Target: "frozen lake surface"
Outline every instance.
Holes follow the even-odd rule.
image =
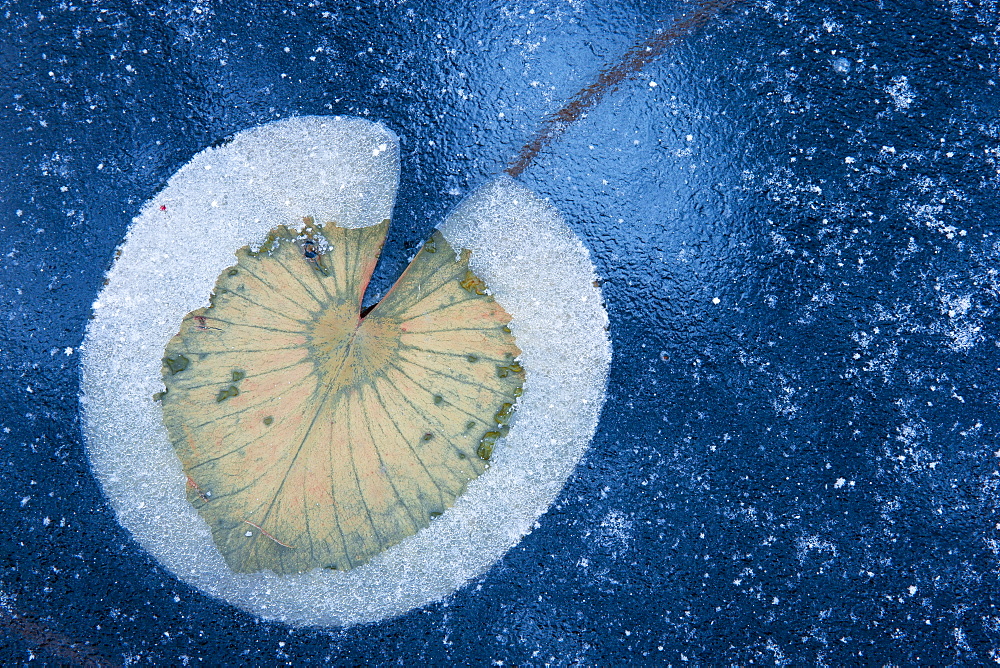
[[[745,1],[712,20],[601,102],[536,157],[518,180],[550,201],[586,246],[603,284],[614,354],[604,410],[589,449],[538,526],[486,572],[444,600],[379,623],[330,630],[290,628],[212,598],[171,574],[120,525],[87,460],[80,416],[80,347],[99,291],[132,219],[196,153],[248,128],[293,116],[342,114],[381,122],[400,138],[400,188],[390,235],[371,290],[383,294],[424,239],[465,197],[500,174],[549,115],[631,47],[685,12],[684,2],[616,4],[552,1],[431,8],[408,4],[258,3],[7,3],[0,32],[0,478],[0,658],[7,662],[126,664],[206,662],[558,664],[978,664],[1000,660],[1000,319],[1000,94],[998,2]]]

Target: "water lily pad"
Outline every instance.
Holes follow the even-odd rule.
[[[280,225],[257,252],[245,247],[237,251],[237,264],[221,272],[209,307],[189,312],[163,355],[163,421],[188,478],[188,498],[211,528],[216,544],[232,571],[294,573],[320,567],[347,571],[420,530],[451,506],[469,482],[485,471],[497,440],[504,435],[525,378],[506,311],[494,300],[484,282],[469,269],[469,251],[456,253],[440,233],[434,233],[383,300],[367,313],[361,310],[362,299],[382,246],[389,223],[348,230],[332,223],[317,225],[308,219],[301,233]]]

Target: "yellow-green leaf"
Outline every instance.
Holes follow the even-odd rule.
[[[431,237],[385,298],[362,318],[360,305],[387,231],[388,222],[356,230],[307,222],[301,233],[278,226],[257,253],[245,247],[237,251],[237,264],[221,273],[209,306],[189,313],[164,353],[162,407],[168,433],[188,477],[188,498],[211,527],[218,548],[233,571],[302,572],[316,567],[351,569],[421,529],[452,505],[470,481],[485,471],[496,442],[505,432],[525,378],[506,313],[468,266],[469,252],[456,253],[438,232]]]

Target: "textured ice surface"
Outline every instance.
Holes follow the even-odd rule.
[[[512,325],[527,373],[525,393],[509,435],[497,448],[489,472],[472,482],[453,508],[426,529],[350,572],[317,571],[291,576],[233,574],[216,550],[208,528],[185,498],[185,478],[162,425],[160,408],[150,397],[160,389],[161,353],[186,312],[206,304],[218,273],[234,262],[233,252],[241,245],[259,243],[276,224],[296,225],[306,214],[357,228],[389,218],[398,178],[398,140],[385,127],[358,119],[303,117],[244,131],[223,147],[202,152],[181,169],[136,218],[98,300],[83,354],[83,400],[87,445],[92,467],[124,526],[167,568],[192,585],[266,618],[307,625],[344,625],[382,619],[445,596],[488,568],[527,533],[555,497],[594,434],[604,393],[611,353],[605,329],[608,322],[587,251],[551,206],[508,178],[493,182],[468,198],[441,228],[453,246],[471,248],[473,265],[514,318]]]

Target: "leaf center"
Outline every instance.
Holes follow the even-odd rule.
[[[361,319],[357,305],[347,302],[342,302],[327,308],[309,327],[309,341],[313,353],[312,358],[327,387],[335,384],[335,392],[348,387],[353,387],[383,375],[385,370],[392,362],[399,347],[401,330],[398,323],[377,315]]]

